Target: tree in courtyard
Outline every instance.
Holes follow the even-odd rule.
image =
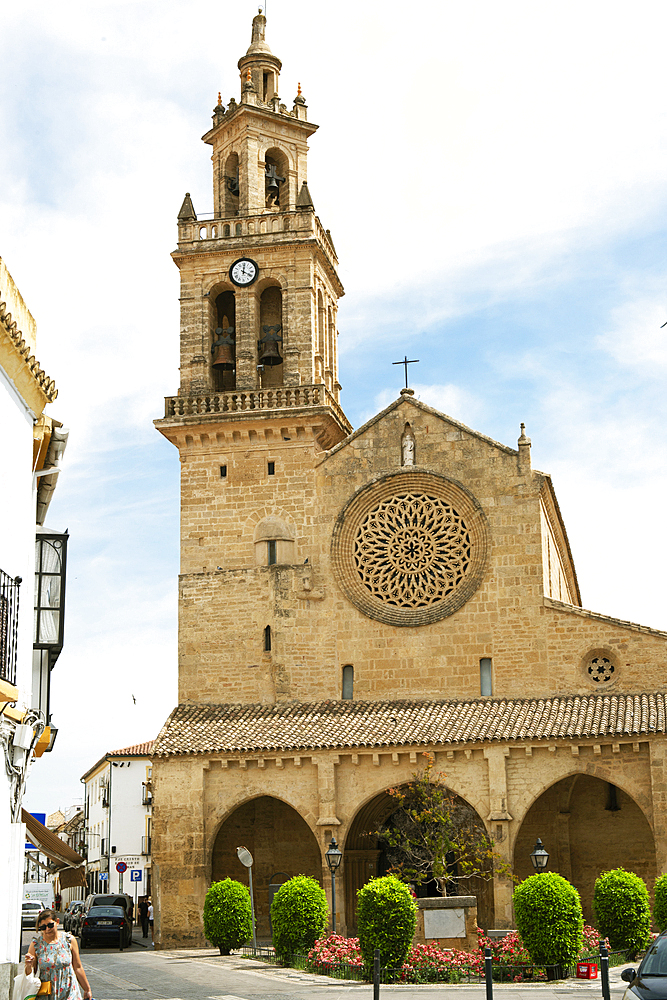
[[[447,885],[474,878],[491,879],[495,875],[512,878],[511,869],[495,850],[493,843],[475,810],[446,787],[445,774],[435,772],[434,754],[425,753],[426,762],[422,772],[416,773],[407,785],[387,790],[396,805],[388,819],[374,833],[384,848],[391,872],[405,882],[421,884],[434,878],[442,895],[447,894]]]

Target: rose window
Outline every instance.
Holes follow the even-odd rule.
[[[359,489],[350,499],[337,518],[331,545],[332,566],[339,586],[349,601],[367,616],[395,626],[418,626],[432,623],[452,614],[465,604],[480,586],[487,563],[488,529],[480,505],[465,487],[451,479],[416,469],[387,475]]]
[[[608,682],[613,678],[615,671],[614,666],[610,659],[604,656],[595,656],[589,662],[587,670],[590,679],[596,683],[604,683]]]
[[[453,506],[436,497],[423,494],[409,493],[385,500],[368,513],[357,529],[354,541],[354,562],[363,586],[380,601],[403,608],[426,607],[440,601],[461,583],[470,565],[471,547],[470,533],[464,520]]]

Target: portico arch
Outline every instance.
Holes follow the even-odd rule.
[[[343,872],[345,888],[346,923],[348,936],[357,933],[356,916],[357,891],[371,879],[387,874],[390,867],[386,854],[374,831],[387,822],[396,811],[396,800],[386,791],[381,791],[360,807],[350,825],[344,844]],[[467,879],[458,888],[459,893],[477,896],[478,910],[478,923],[486,929],[494,926],[493,884],[491,879],[476,877]],[[435,895],[439,894],[433,882],[417,888],[418,896]],[[486,828],[478,813],[467,800],[453,792],[455,801],[473,810],[479,819],[481,828]]]
[[[272,875],[280,871],[290,876],[301,874],[309,875],[322,884],[322,862],[320,849],[316,839],[305,820],[289,804],[271,796],[259,796],[239,805],[220,826],[212,848],[211,878],[213,882],[229,877],[247,884],[247,871],[238,859],[236,849],[241,845],[249,849],[254,858],[253,875],[258,938],[270,939],[269,914],[269,886]]]
[[[580,892],[585,919],[592,921],[592,899],[595,880],[601,872],[621,866],[636,873],[651,886],[656,875],[655,843],[651,827],[642,809],[628,793],[614,784],[593,775],[577,772],[561,779],[545,790],[528,809],[517,835],[514,848],[514,873],[519,880],[535,873],[529,856],[539,836],[549,853],[548,870],[559,873],[573,883]]]

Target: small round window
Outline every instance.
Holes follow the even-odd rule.
[[[609,650],[598,649],[589,651],[582,661],[581,667],[583,675],[592,686],[599,689],[608,687],[617,679],[619,672],[619,667],[617,659]]]

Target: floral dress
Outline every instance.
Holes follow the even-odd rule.
[[[38,975],[42,982],[51,981],[51,1000],[82,1000],[82,993],[72,966],[72,953],[70,943],[71,937],[69,933],[58,932],[57,940],[47,943],[41,934],[36,935],[33,941],[38,962]]]

